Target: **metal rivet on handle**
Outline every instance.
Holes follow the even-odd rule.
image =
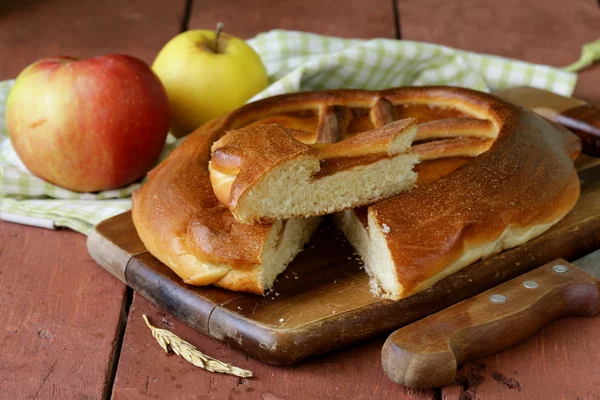
[[[569,270],[568,269],[566,266],[559,264],[552,266],[553,271],[557,273],[565,273]]]
[[[495,303],[503,303],[507,300],[506,296],[505,296],[501,294],[494,294],[490,296],[490,300]]]
[[[534,289],[538,287],[539,286],[537,282],[535,281],[529,280],[527,280],[523,282],[523,286],[526,288],[530,289]]]

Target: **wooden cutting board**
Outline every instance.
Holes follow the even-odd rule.
[[[543,235],[525,244],[468,267],[441,281],[431,288],[411,297],[395,302],[374,297],[369,290],[368,278],[352,248],[331,222],[325,221],[305,249],[279,278],[272,292],[265,297],[233,292],[213,287],[195,287],[184,284],[172,271],[146,251],[136,232],[128,212],[100,223],[88,237],[88,248],[93,258],[105,268],[148,299],[201,332],[228,343],[252,356],[271,364],[290,364],[310,356],[326,352],[397,328],[477,294],[543,264],[559,258],[571,260],[600,247],[600,168],[598,161],[583,156],[579,163],[582,192],[577,205],[565,218]]]

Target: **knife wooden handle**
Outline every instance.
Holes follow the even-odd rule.
[[[600,281],[564,260],[556,260],[505,283],[396,331],[386,341],[382,350],[382,367],[390,379],[405,386],[416,388],[433,388],[448,385],[454,380],[457,366],[499,352],[520,342],[533,334],[551,321],[567,317],[596,315],[600,310]]]
[[[569,109],[555,116],[555,122],[559,123],[570,130],[578,136],[582,143],[582,152],[588,155],[596,157],[600,157],[600,109],[590,104],[583,105]]]

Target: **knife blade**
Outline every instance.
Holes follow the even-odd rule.
[[[585,154],[596,157],[600,157],[600,108],[594,106],[582,100],[570,97],[562,96],[546,90],[530,87],[516,87],[507,89],[495,91],[494,94],[508,101],[530,109],[535,112],[567,128],[577,135],[582,140],[582,150]]]
[[[508,348],[524,340],[552,321],[568,317],[597,315],[600,311],[600,249],[571,263],[559,259],[540,267],[473,297],[397,330],[388,337],[382,349],[382,366],[388,377],[393,381],[412,388],[434,388],[449,385],[454,379],[459,365],[485,357]]]

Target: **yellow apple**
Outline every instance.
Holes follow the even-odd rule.
[[[267,86],[267,76],[265,68],[258,54],[247,44],[239,38],[222,33],[217,28],[217,32],[208,30],[192,30],[184,32],[171,39],[158,54],[152,67],[161,80],[168,94],[171,110],[171,131],[175,136],[180,137],[190,133],[204,123],[214,118],[229,112],[243,105],[248,100]]]

